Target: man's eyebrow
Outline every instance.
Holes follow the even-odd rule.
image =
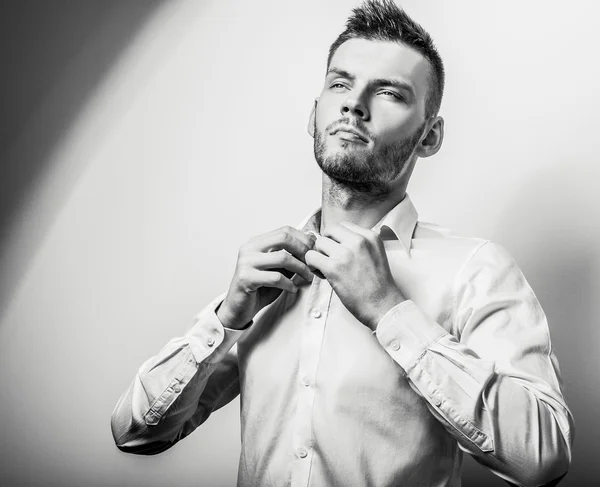
[[[342,69],[334,67],[332,67],[327,71],[326,76],[328,76],[332,74],[337,74],[337,75],[345,78],[350,80],[354,80],[356,77],[350,73]]]
[[[414,90],[411,84],[401,80],[389,78],[379,78],[372,81],[372,84],[378,86],[390,86],[400,90],[408,92],[411,96],[415,96]]]

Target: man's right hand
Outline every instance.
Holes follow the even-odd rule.
[[[289,226],[281,228],[253,238],[240,248],[235,271],[227,295],[217,311],[217,315],[224,327],[240,329],[246,326],[260,310],[275,300],[283,290],[293,293],[297,292],[297,287],[290,278],[296,273],[311,283],[313,274],[305,262],[305,253],[313,248],[315,237]]]

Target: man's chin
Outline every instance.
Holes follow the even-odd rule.
[[[360,170],[366,168],[364,165],[360,166],[358,164],[347,161],[337,161],[332,163],[328,161],[323,164],[320,164],[321,170],[329,177],[341,183],[346,183],[350,184],[355,183],[368,183],[371,178],[363,171]]]

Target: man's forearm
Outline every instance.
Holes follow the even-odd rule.
[[[206,419],[211,412],[235,397],[238,393],[237,358],[228,352],[241,333],[233,330],[225,330],[218,320],[214,311],[218,298],[200,313],[195,324],[185,336],[173,339],[156,355],[143,364],[125,393],[120,398],[113,412],[111,424],[115,442],[120,449],[131,453],[150,454],[165,450],[188,434]],[[206,387],[211,389],[207,397],[220,397],[219,405],[202,400]],[[213,375],[217,380],[208,381]],[[177,401],[177,408],[171,407]]]
[[[490,243],[482,243],[455,279],[454,293],[449,299],[453,306],[443,326],[425,314],[417,304],[410,300],[398,305],[387,313],[378,325],[376,336],[382,346],[404,370],[411,385],[427,402],[428,408],[456,439],[463,449],[500,476],[519,485],[542,485],[565,473],[570,463],[573,425],[573,420],[560,389],[560,377],[550,342],[546,318],[533,292],[517,266],[504,250]]]

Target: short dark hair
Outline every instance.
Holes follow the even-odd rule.
[[[357,38],[362,39],[397,42],[413,48],[427,59],[430,65],[430,82],[425,105],[426,117],[435,116],[439,111],[443,94],[445,78],[443,63],[430,35],[401,8],[391,0],[365,0],[361,5],[353,9],[351,16],[347,19],[345,29],[333,43],[330,47],[327,62],[327,70],[329,68],[333,55],[342,44],[348,40]]]

